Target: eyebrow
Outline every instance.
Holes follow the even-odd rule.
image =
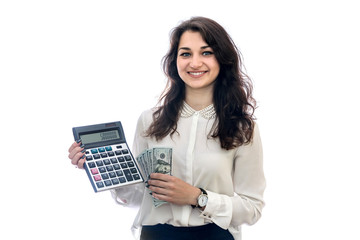
[[[189,51],[192,50],[188,47],[182,47],[178,49],[178,51],[181,50],[185,50]],[[203,49],[210,48],[210,46],[205,45],[207,46],[203,46],[199,49]]]

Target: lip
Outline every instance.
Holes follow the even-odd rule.
[[[208,72],[206,71],[189,71],[187,72],[191,77],[195,78],[199,78],[203,76]]]

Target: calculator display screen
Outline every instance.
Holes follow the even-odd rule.
[[[80,137],[82,141],[83,144],[85,144],[97,142],[103,142],[120,138],[118,130],[113,130],[109,131],[105,131],[87,134],[81,134]]]

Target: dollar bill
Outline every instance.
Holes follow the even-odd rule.
[[[152,161],[153,163],[152,157],[153,149],[149,149],[145,152],[147,153],[147,157],[149,165],[149,172],[152,173],[153,171],[152,167],[153,165]]]
[[[139,167],[140,167],[140,171],[141,171],[143,176],[147,176],[149,175],[145,172],[146,170],[144,162],[142,155],[141,153],[136,159]]]
[[[139,164],[142,169],[143,174],[145,174],[146,181],[148,179],[150,174],[153,173],[161,173],[171,175],[172,163],[172,148],[157,148],[147,149],[138,155],[137,160]],[[167,202],[165,201],[159,200],[153,197],[153,203],[155,207],[158,207]]]
[[[153,149],[152,150],[152,172],[159,173],[161,173],[171,175],[172,159],[172,149],[170,148],[155,148]]]
[[[152,151],[152,167],[151,171],[157,173],[161,173],[171,175],[172,159],[172,149],[170,148],[153,148]],[[153,202],[156,208],[157,207],[167,202],[153,198]]]

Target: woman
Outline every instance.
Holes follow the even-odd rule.
[[[138,121],[132,150],[135,156],[144,150],[156,147],[165,147],[172,148],[172,175],[152,173],[146,185],[140,184],[121,188],[111,191],[117,202],[131,206],[141,206],[135,221],[133,229],[141,233],[140,239],[148,240],[175,239],[241,239],[241,224],[254,224],[260,217],[264,205],[263,194],[265,187],[262,158],[262,146],[258,128],[255,123],[253,114],[257,103],[252,96],[252,85],[250,80],[242,71],[242,65],[239,51],[223,27],[211,19],[200,17],[195,17],[182,23],[172,31],[169,53],[163,59],[164,71],[168,78],[167,86],[160,99],[158,107],[142,113]],[[80,143],[74,143],[68,151],[73,164],[82,167],[83,163]],[[169,203],[154,208],[152,197]]]

